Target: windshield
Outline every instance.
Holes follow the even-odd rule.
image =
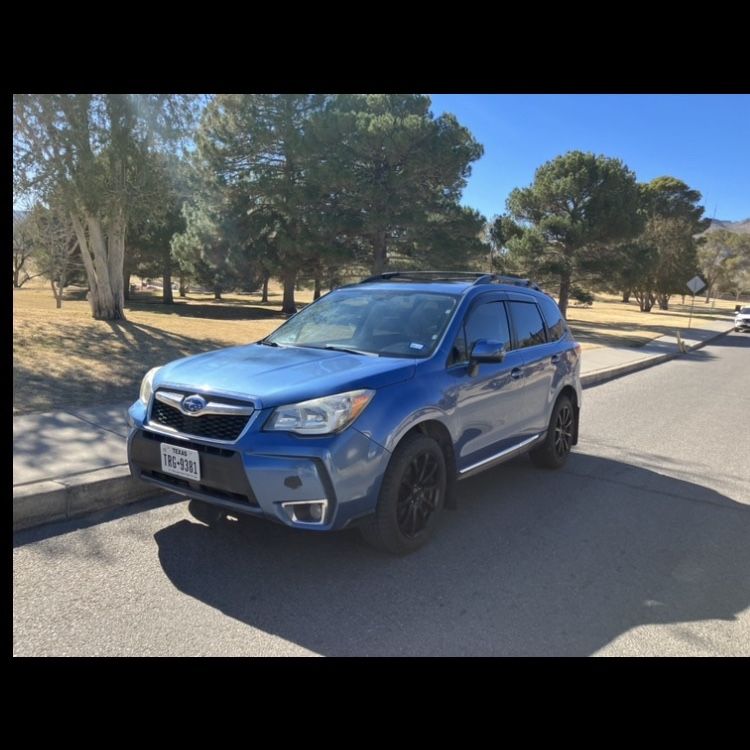
[[[739,314],[750,314],[750,307],[742,307],[739,312],[741,313]]]
[[[372,286],[332,292],[299,312],[264,340],[271,344],[350,350],[362,354],[401,357],[425,357],[431,354],[441,337],[457,304],[457,297],[448,294],[403,290],[386,291]]]

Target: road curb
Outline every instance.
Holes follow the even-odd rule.
[[[657,365],[680,356],[682,352],[676,351],[671,353],[651,356],[639,361],[600,370],[581,376],[581,382],[582,388],[594,386],[625,375]],[[687,347],[687,351],[694,351],[721,337],[734,330],[734,325],[725,331],[719,332],[701,341]]]
[[[583,388],[589,387],[659,364],[674,358],[678,355],[678,351],[674,353],[657,355],[635,362],[610,368],[606,368],[581,376],[581,384]]]
[[[161,494],[166,494],[165,490],[131,478],[127,463],[55,480],[46,480],[13,487],[13,530],[17,531],[48,523],[77,517],[96,511],[121,506]],[[655,355],[642,360],[589,373],[581,377],[582,387],[587,388],[661,363],[679,356],[680,352],[676,351],[672,353]],[[700,348],[733,330],[733,326],[689,347],[689,351]]]
[[[56,480],[47,480],[13,488],[13,531],[76,517],[98,510],[113,508],[160,494],[164,494],[164,490],[133,479],[127,465],[119,465]]]

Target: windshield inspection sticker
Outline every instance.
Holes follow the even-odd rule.
[[[412,342],[411,344],[410,342],[410,348],[413,349],[420,350],[424,348],[424,345],[420,343],[416,343]]]

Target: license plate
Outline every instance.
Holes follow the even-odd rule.
[[[161,457],[161,466],[163,472],[173,475],[183,477],[197,481],[201,479],[199,456],[199,451],[184,448],[170,444],[160,443]]]

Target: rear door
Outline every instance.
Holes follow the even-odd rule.
[[[541,310],[533,297],[520,294],[509,294],[508,306],[509,310],[514,352],[522,359],[523,380],[524,384],[523,413],[520,417],[520,433],[528,438],[547,429],[551,405],[551,396],[559,359],[559,345],[553,341],[548,341],[547,331]]]
[[[478,374],[469,376],[469,354],[474,343],[481,338],[505,342],[507,350],[512,344],[503,294],[487,294],[480,297],[469,310],[454,344],[447,371],[449,378],[458,436],[455,447],[458,469],[461,470],[489,458],[517,442],[517,435],[521,427],[519,416],[522,412],[518,402],[523,396],[523,354],[519,351],[508,351],[502,363],[480,363]]]

